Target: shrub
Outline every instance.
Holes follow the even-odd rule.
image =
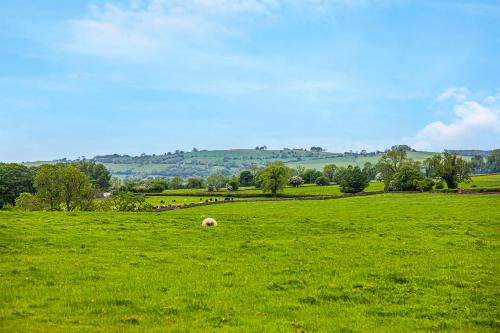
[[[304,181],[301,177],[297,176],[292,176],[294,177],[291,177],[288,183],[290,185],[294,187],[297,187],[301,186],[304,182]]]
[[[434,181],[432,179],[426,178],[419,181],[417,181],[417,185],[416,187],[418,191],[424,192],[431,191],[434,185]]]
[[[237,191],[239,189],[240,183],[238,177],[232,176],[226,185],[227,189],[230,191]],[[231,190],[228,189],[231,187]]]
[[[25,192],[20,194],[20,196],[16,198],[15,203],[17,209],[25,211],[35,211],[42,210],[42,206],[40,202],[36,196],[30,193]]]
[[[440,190],[445,188],[445,182],[443,180],[439,180],[435,182],[435,188]]]
[[[325,176],[321,176],[317,178],[315,182],[316,185],[323,186],[329,185],[329,181]]]
[[[354,167],[350,166],[346,168],[340,168],[337,173],[335,178],[340,187],[340,191],[343,193],[354,193],[361,192],[369,185],[369,181],[367,175],[361,171],[360,167]]]
[[[393,178],[390,184],[389,190],[398,191],[413,191],[417,190],[417,182],[422,181],[423,177],[421,172],[415,168],[409,165],[403,165],[393,176]]]

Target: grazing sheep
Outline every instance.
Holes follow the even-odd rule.
[[[215,219],[211,218],[205,218],[202,223],[202,226],[217,226],[217,223]]]

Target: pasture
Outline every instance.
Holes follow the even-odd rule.
[[[216,205],[163,213],[33,212],[0,211],[0,332],[6,332],[211,332],[348,332],[469,331],[498,332],[500,328],[499,312],[500,288],[500,197],[496,195],[390,194],[322,201],[286,201]],[[199,226],[204,216],[215,217],[220,225],[214,229]]]

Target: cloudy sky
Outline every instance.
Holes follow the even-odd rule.
[[[0,161],[19,161],[84,156],[108,153],[162,153],[173,150],[243,148],[265,145],[271,148],[323,146],[332,151],[383,149],[393,144],[404,143],[425,150],[499,148],[500,141],[500,1],[441,0],[105,0],[17,0],[0,2]]]

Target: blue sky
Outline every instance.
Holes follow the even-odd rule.
[[[499,148],[500,141],[500,1],[390,0],[108,0],[38,1],[18,0],[0,2],[0,137],[0,161],[19,161],[95,155],[109,153],[162,153],[174,150],[244,148],[265,145],[271,148],[323,146],[333,151],[382,149],[402,142],[424,150]]]

